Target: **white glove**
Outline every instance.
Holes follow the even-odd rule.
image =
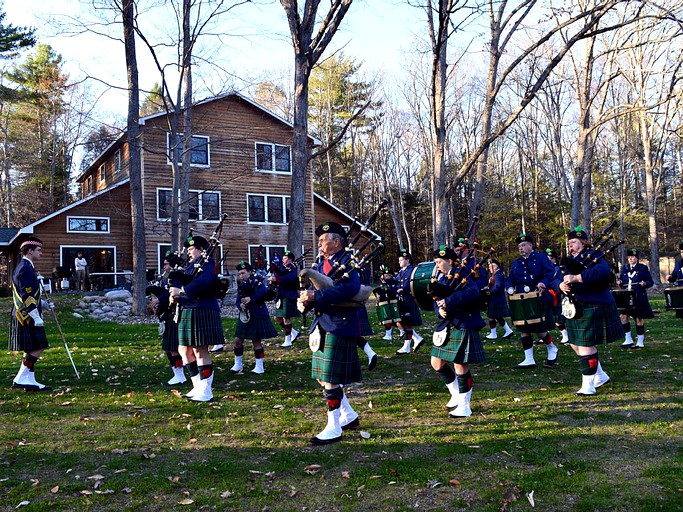
[[[43,310],[50,309],[54,309],[54,304],[47,300],[43,299],[41,299],[41,305],[43,309]]]
[[[507,290],[507,292],[509,295],[513,295],[514,293],[514,289],[513,287],[509,287]]]
[[[530,291],[530,287],[528,286],[524,286],[524,292],[528,292]]]
[[[42,327],[44,326],[44,322],[39,313],[37,309],[33,309],[35,310],[30,311],[29,315],[33,318],[35,326],[38,327]]]

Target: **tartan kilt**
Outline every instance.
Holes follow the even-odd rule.
[[[180,317],[177,328],[178,332],[178,341],[180,346],[184,346],[199,347],[224,343],[224,336],[220,314],[219,310],[199,308],[181,308]]]
[[[10,329],[8,346],[8,350],[13,351],[20,351],[29,352],[35,350],[44,349],[49,347],[44,327],[35,327],[32,320],[28,326],[22,326],[14,315],[11,316]]]
[[[247,323],[242,322],[239,318],[235,330],[235,338],[254,340],[262,340],[277,337],[278,333],[269,316],[265,315],[256,315],[252,314],[250,321]]]
[[[423,325],[420,310],[416,302],[409,300],[398,301],[398,307],[401,318],[401,323],[408,326],[415,327]]]
[[[177,352],[179,347],[178,330],[179,325],[174,322],[172,314],[168,316],[170,317],[164,320],[164,332],[162,335],[162,350],[166,352],[171,352],[169,351]]]
[[[510,313],[508,305],[506,301],[501,303],[490,303],[487,312],[487,317],[492,319],[499,318],[509,317]]]
[[[627,309],[625,314],[634,318],[645,319],[650,319],[654,318],[654,313],[648,300],[647,295],[643,298],[639,297],[636,301],[633,309]]]
[[[581,319],[567,319],[566,323],[569,340],[572,345],[591,347],[599,344],[610,343],[624,338],[624,333],[617,308],[615,302],[603,304],[592,303],[583,304],[583,314]]]
[[[538,333],[547,332],[553,330],[555,327],[553,311],[553,306],[546,302],[542,302],[543,313],[545,320],[536,324],[520,325],[515,325],[519,333]]]
[[[360,331],[360,336],[364,337],[367,336],[373,336],[374,332],[369,319],[366,307],[362,306],[358,311]]]
[[[483,345],[480,336],[479,331],[475,329],[456,329],[452,328],[449,337],[449,341],[444,345],[440,347],[432,346],[431,356],[454,363],[461,364],[465,364],[482,363],[486,361],[486,357]]]
[[[320,379],[321,381],[336,384],[346,384],[362,381],[361,370],[358,355],[358,350],[355,338],[347,336],[337,336],[326,332],[321,350],[313,352],[312,360],[311,375],[313,379]]]
[[[300,316],[300,312],[297,308],[297,303],[296,299],[285,298],[281,298],[276,301],[276,306],[279,302],[280,306],[275,309],[274,316],[278,318],[289,318],[296,317]]]

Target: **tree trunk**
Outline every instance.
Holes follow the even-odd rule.
[[[135,12],[135,0],[123,0],[122,8],[125,51],[128,85],[128,105],[127,128],[129,151],[129,162],[133,256],[133,309],[135,313],[140,315],[146,313],[146,246],[143,197],[142,190],[142,173],[139,128],[139,95],[138,72],[135,44],[134,26]]]
[[[179,211],[179,219],[180,241],[187,237],[189,229],[189,196],[192,149],[193,120],[192,113],[192,96],[193,92],[191,66],[192,42],[192,35],[190,29],[191,0],[183,0],[183,34],[181,68],[181,72],[183,87],[183,145],[182,166],[180,173],[179,193],[183,206]]]

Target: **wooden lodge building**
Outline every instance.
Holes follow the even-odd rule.
[[[292,158],[291,142],[293,137],[292,125],[239,93],[231,93],[199,102],[193,107],[193,133],[189,212],[190,224],[194,234],[210,237],[223,213],[227,214],[222,237],[219,257],[223,256],[223,247],[229,249],[222,261],[222,272],[231,272],[240,260],[268,262],[286,249]],[[130,186],[128,171],[128,141],[125,132],[100,154],[76,180],[81,189],[81,199],[20,229],[3,228],[0,232],[0,250],[8,262],[2,285],[6,284],[20,256],[19,247],[26,235],[33,234],[45,242],[43,256],[36,266],[39,274],[56,279],[57,290],[62,279],[74,275],[74,258],[80,250],[88,262],[90,277],[94,290],[121,286],[132,273],[132,236]],[[172,166],[168,157],[171,142],[167,113],[157,113],[141,119],[142,176],[148,271],[158,273],[165,252],[170,249],[171,232],[170,217],[172,186]],[[334,221],[347,226],[353,222],[353,218],[314,192],[311,179],[305,215],[304,248],[316,247],[314,227],[324,221]],[[295,248],[294,252],[299,256],[303,248]],[[310,137],[312,147],[319,142]]]

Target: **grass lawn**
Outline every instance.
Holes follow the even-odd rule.
[[[51,345],[37,365],[37,379],[54,387],[51,393],[28,393],[10,388],[22,355],[0,351],[0,510],[138,511],[143,510],[326,511],[478,510],[485,511],[683,511],[683,323],[665,310],[662,298],[652,299],[657,318],[646,322],[645,350],[620,350],[619,342],[600,349],[601,363],[613,380],[592,397],[576,397],[581,379],[578,362],[569,347],[560,347],[559,368],[544,369],[545,347],[536,347],[537,370],[519,373],[508,369],[523,359],[518,337],[484,342],[489,362],[473,367],[475,385],[472,401],[473,417],[459,420],[450,419],[444,406],[450,396],[429,365],[429,345],[408,356],[395,356],[400,340],[382,341],[383,328],[369,341],[381,357],[375,372],[364,371],[364,382],[347,387],[348,398],[361,416],[361,430],[345,434],[342,443],[316,448],[308,442],[325,424],[325,403],[317,383],[310,378],[310,352],[304,335],[289,349],[280,348],[281,339],[266,343],[266,375],[230,375],[231,351],[215,356],[214,403],[189,403],[162,384],[173,375],[160,348],[156,325],[117,325],[71,317],[78,295],[54,296],[59,317],[81,377],[77,381],[52,317],[45,315]],[[0,298],[0,330],[8,332],[10,300]],[[435,322],[427,312],[427,325],[418,330],[428,339]],[[253,368],[253,352],[245,349],[245,370]],[[223,320],[230,340],[235,320]]]

